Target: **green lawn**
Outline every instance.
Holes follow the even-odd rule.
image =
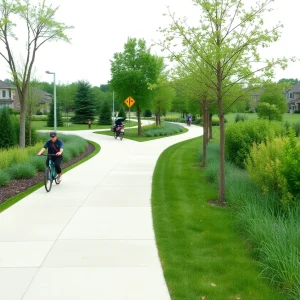
[[[94,123],[91,125],[91,129],[89,129],[88,124],[77,124],[69,123],[71,125],[67,126],[66,124],[69,124],[66,122],[64,122],[64,126],[62,127],[57,127],[57,130],[60,131],[64,131],[83,130],[89,130],[104,129],[108,129],[108,130],[113,126],[111,125],[101,125]],[[53,127],[47,127],[47,122],[45,121],[33,121],[32,124],[33,127],[38,130],[53,130]],[[129,121],[131,122],[128,121],[127,120],[125,124],[128,126],[137,126],[137,122]]]
[[[260,271],[258,265],[252,258],[246,243],[235,229],[235,222],[230,209],[209,205],[207,200],[214,200],[218,198],[217,188],[204,180],[198,156],[202,140],[197,138],[177,144],[165,150],[158,160],[153,177],[152,194],[152,208],[155,234],[163,270],[172,300],[224,300],[229,299],[258,300],[273,300],[282,299],[269,285],[265,280],[260,277]]]
[[[229,124],[235,122],[235,118],[237,114],[244,116],[249,120],[258,118],[256,113],[228,113],[230,114],[226,114],[225,117]],[[287,122],[292,123],[300,122],[300,114],[289,114],[287,113],[283,115],[283,122]],[[218,118],[217,117],[216,114],[214,117]]]

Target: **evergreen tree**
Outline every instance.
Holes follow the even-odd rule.
[[[77,91],[75,95],[75,107],[74,111],[75,115],[71,120],[75,123],[82,123],[80,124],[87,123],[89,119],[90,120],[92,121],[94,120],[95,112],[94,93],[92,91],[91,85],[87,82],[81,81],[79,81]]]
[[[126,117],[126,113],[123,105],[120,105],[119,112],[118,113],[118,117],[124,117],[125,118]]]
[[[54,101],[52,101],[50,105],[50,112],[48,113],[48,117],[47,126],[50,127],[54,127]],[[63,121],[61,112],[56,106],[56,115],[57,127],[62,127],[63,125]]]
[[[109,102],[104,102],[102,106],[99,120],[99,124],[102,125],[111,125],[112,121],[111,115],[112,117],[112,112],[110,107],[108,103]]]
[[[13,147],[17,143],[15,134],[14,127],[8,108],[3,108],[1,109],[0,110],[0,148],[6,148]]]

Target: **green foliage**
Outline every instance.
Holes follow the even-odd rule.
[[[152,113],[151,110],[145,110],[144,113],[144,117],[152,117]]]
[[[26,147],[34,145],[39,141],[40,141],[39,136],[37,132],[33,126],[31,129],[31,145],[29,145],[29,123],[27,118],[26,117],[25,124],[25,145]],[[12,119],[14,126],[15,131],[16,141],[15,145],[19,144],[18,143],[20,132],[20,120],[19,116],[13,116]]]
[[[281,115],[287,112],[288,107],[287,106],[286,99],[283,94],[285,90],[284,89],[281,85],[274,83],[269,84],[265,85],[263,90],[259,97],[259,104],[266,103],[270,104],[271,105],[275,105]]]
[[[247,120],[249,121],[240,122],[227,125],[226,130],[226,137],[225,146],[227,158],[238,166],[243,168],[245,160],[249,153],[253,143],[257,143],[266,142],[267,140],[271,140],[276,137],[284,135],[285,131],[284,127],[280,123],[276,122],[271,122],[264,120]]]
[[[237,114],[236,114],[235,118],[235,122],[242,121],[248,120],[247,119],[247,117],[245,115]]]
[[[52,101],[50,105],[50,110],[48,114],[47,125],[49,127],[54,127],[54,101]],[[57,127],[63,127],[63,122],[62,115],[60,109],[59,110],[57,106],[56,113]]]
[[[154,124],[146,126],[143,126],[143,136],[149,137],[160,136],[167,136],[183,132],[184,128],[181,126],[176,124],[166,123],[168,122],[164,122],[160,125],[162,126],[157,126]]]
[[[0,169],[0,187],[3,186],[7,185],[9,183],[10,179],[9,175],[8,174],[5,170]]]
[[[116,53],[113,55],[113,59],[111,63],[111,75],[112,73],[111,87],[121,99],[125,99],[130,95],[136,102],[133,106],[137,106],[141,109],[148,109],[151,105],[151,90],[148,88],[150,84],[155,84],[163,68],[163,59],[151,54],[149,49],[147,49],[145,40],[141,39],[137,40],[136,38],[128,38],[128,39],[124,46],[124,51],[121,53]]]
[[[0,110],[0,148],[7,148],[12,147],[16,145],[17,141],[15,133],[14,126],[10,112],[8,108],[3,108],[1,109]]]
[[[226,162],[226,169],[231,169],[226,175],[226,199],[232,209],[232,214],[236,222],[236,226],[246,239],[248,244],[261,268],[263,277],[268,279],[275,286],[279,287],[286,299],[300,299],[300,262],[298,256],[300,249],[300,238],[299,234],[300,222],[300,211],[298,208],[285,210],[283,215],[279,209],[280,198],[277,192],[268,188],[268,193],[262,193],[260,188],[252,181],[247,172],[232,165],[229,168]],[[269,149],[265,147],[264,143],[259,145],[265,149],[260,155],[258,163],[263,162],[264,154],[270,164],[273,155],[271,151],[280,152],[283,147],[283,140],[278,139],[268,143]],[[218,180],[218,168],[211,167],[207,167],[204,172],[206,178],[217,184]],[[217,149],[209,148],[210,158],[207,163],[215,165],[219,159],[219,155]],[[261,172],[268,163],[265,163],[257,172]],[[279,140],[280,145],[276,144]],[[209,174],[205,174],[208,170]],[[201,191],[205,193],[205,189]]]
[[[26,164],[15,164],[11,166],[7,169],[9,175],[11,179],[22,179],[31,178],[35,176],[36,174],[36,170],[34,166],[28,163],[24,163]]]
[[[299,140],[296,139],[292,130],[290,132],[289,138],[285,145],[283,153],[284,153],[280,170],[286,181],[287,185],[287,191],[292,195],[294,199],[297,199],[300,203],[300,155],[299,157],[300,149],[300,145]]]
[[[119,112],[118,113],[118,117],[126,117],[126,113],[124,107],[124,105],[120,105]]]
[[[108,125],[112,124],[112,114],[110,106],[108,103],[109,102],[104,102],[101,109],[99,120],[99,124],[102,125]]]
[[[249,155],[246,161],[245,165],[248,172],[252,181],[266,194],[273,192],[277,192],[281,199],[283,194],[287,187],[285,178],[280,170],[280,166],[285,155],[283,149],[287,138],[277,138],[270,141],[264,142],[266,143],[254,144],[250,151]]]
[[[91,86],[88,82],[80,81],[79,80],[78,87],[75,97],[75,102],[74,117],[72,118],[72,122],[82,124],[86,124],[90,118],[91,121],[94,121],[95,111],[94,95],[92,91]]]
[[[275,121],[282,121],[282,114],[276,106],[277,105],[266,103],[259,103],[257,107],[257,112],[259,120],[260,119],[265,119],[270,121],[274,120]]]
[[[31,165],[35,167],[34,168],[38,171],[44,171],[46,166],[45,161],[42,157],[36,156],[30,156],[28,160]]]

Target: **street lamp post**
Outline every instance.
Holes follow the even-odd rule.
[[[54,76],[54,130],[56,133],[57,129],[57,121],[56,106],[56,76],[55,72],[46,71],[47,74],[53,74]]]

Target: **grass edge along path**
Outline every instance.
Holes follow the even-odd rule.
[[[221,300],[232,299],[271,300],[283,299],[281,295],[271,287],[267,281],[260,277],[260,270],[257,262],[252,259],[250,251],[235,228],[231,209],[208,205],[207,201],[217,199],[218,193],[216,186],[205,181],[198,156],[202,141],[200,137],[171,146],[165,150],[158,159],[153,176],[152,191],[152,209],[154,229],[160,258],[164,274],[172,300],[181,300],[185,299],[192,300]]]
[[[29,188],[25,191],[13,197],[8,199],[0,205],[0,213],[7,209],[25,197],[38,189],[44,185],[43,181]],[[68,167],[63,169],[64,174],[65,173],[79,165],[90,159],[95,156],[99,152],[101,148],[100,145],[90,140],[86,141],[91,144],[95,147],[95,149],[92,153],[76,163],[73,164]]]

